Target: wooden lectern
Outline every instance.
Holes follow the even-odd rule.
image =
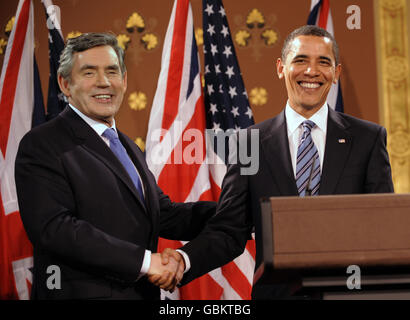
[[[264,283],[290,283],[300,292],[318,291],[323,299],[361,298],[368,299],[374,298],[387,299],[410,299],[410,194],[370,194],[368,195],[346,195],[307,197],[274,197],[261,200],[262,227],[262,245],[264,273],[260,281]],[[355,281],[359,275],[361,289],[349,289],[347,285],[354,272],[347,273],[349,266],[359,266],[359,274],[355,273]],[[358,286],[357,281],[352,283]]]

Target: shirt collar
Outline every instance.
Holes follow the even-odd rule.
[[[91,118],[85,115],[71,104],[69,104],[73,111],[77,113],[92,129],[96,131],[100,137],[107,128],[107,125],[106,125]],[[116,131],[115,119],[113,119],[113,125],[110,127],[112,128]]]
[[[289,135],[293,134],[296,129],[300,126],[302,122],[306,120],[310,120],[314,122],[319,129],[326,133],[327,127],[328,109],[327,102],[313,115],[308,119],[297,113],[290,105],[288,100],[285,109],[285,114],[288,132]]]

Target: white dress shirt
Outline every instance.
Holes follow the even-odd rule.
[[[285,110],[285,114],[291,159],[295,178],[296,176],[296,167],[297,151],[303,133],[302,124],[305,120],[312,120],[316,125],[311,131],[311,135],[314,143],[318,151],[320,163],[321,171],[323,167],[323,162],[325,147],[327,127],[328,111],[327,103],[324,104],[314,115],[307,119],[292,109],[288,100]]]
[[[104,132],[108,127],[107,125],[92,119],[84,114],[76,108],[70,104],[69,105],[73,111],[77,113],[92,129],[96,131],[96,132],[108,146],[109,148],[110,144],[110,143],[108,139],[102,136]],[[147,273],[149,269],[151,261],[151,251],[149,250],[145,250],[145,253],[143,262],[138,279]],[[110,127],[112,128],[116,131],[115,121],[113,118],[113,125]],[[143,183],[141,177],[139,176],[141,183],[143,192],[144,192]],[[137,172],[138,176],[139,175],[138,170],[135,168]]]

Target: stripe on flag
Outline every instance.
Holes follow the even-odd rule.
[[[28,239],[21,221],[18,209],[17,195],[14,178],[14,163],[19,143],[24,134],[34,125],[39,123],[44,117],[44,108],[41,113],[42,100],[41,87],[38,82],[39,78],[34,57],[34,17],[33,6],[30,0],[20,0],[18,5],[15,22],[7,46],[0,79],[0,174],[1,190],[0,213],[0,249],[2,253],[0,257],[0,299],[29,299],[32,280],[32,276],[29,270],[33,265],[32,246]],[[33,113],[33,106],[38,109]]]
[[[311,0],[311,5],[310,12],[307,23],[309,25],[315,25],[320,27],[326,30],[334,36],[334,31],[332,18],[331,13],[329,0]],[[328,95],[327,101],[330,107],[335,110],[340,112],[344,112],[343,100],[342,95],[340,81],[338,81],[337,84],[334,84],[333,83]]]

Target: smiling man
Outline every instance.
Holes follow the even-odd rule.
[[[185,245],[182,249],[189,256],[191,268],[184,276],[182,282],[187,283],[192,279],[232,260],[243,251],[251,229],[255,226],[257,251],[256,258],[256,268],[261,264],[261,232],[260,199],[273,196],[311,196],[337,194],[386,193],[394,191],[388,154],[386,148],[386,130],[377,124],[355,118],[332,110],[326,102],[331,85],[338,81],[341,71],[338,47],[333,37],[326,31],[315,26],[304,26],[292,32],[285,40],[281,55],[276,64],[279,78],[284,80],[288,95],[285,108],[278,116],[250,127],[248,132],[253,129],[259,129],[259,171],[254,175],[241,175],[242,163],[229,164],[222,186],[222,192],[218,203],[217,214],[211,219],[199,237]],[[262,286],[257,283],[253,289],[253,299],[265,299],[289,297],[288,287]],[[252,143],[250,134],[244,144]]]
[[[66,73],[67,63],[63,58],[62,61],[58,78],[61,90],[69,100],[70,104],[83,114],[96,121],[105,124],[110,127],[113,125],[114,117],[119,110],[127,85],[127,76],[126,69],[122,70],[117,55],[114,48],[108,45],[95,47],[76,53],[75,62],[72,67],[71,73]]]
[[[148,168],[141,150],[125,135],[117,129],[114,118],[120,108],[127,85],[127,75],[122,52],[114,35],[101,33],[88,33],[69,40],[61,56],[58,77],[60,88],[71,104],[54,119],[30,131],[21,141],[15,164],[15,173],[20,211],[23,223],[34,250],[34,260],[32,298],[37,299],[160,299],[158,286],[171,291],[183,275],[184,262],[179,253],[168,248],[163,254],[156,253],[158,237],[180,240],[189,240],[199,233],[205,221],[215,213],[216,204],[212,202],[174,203],[161,191]],[[50,266],[58,270],[58,276],[49,273]]]
[[[327,96],[332,84],[337,82],[339,78],[341,70],[341,65],[339,64],[338,49],[332,50],[336,45],[330,38],[311,35],[303,35],[294,38],[290,37],[286,42],[283,49],[282,58],[277,59],[277,71],[280,79],[285,79],[289,102],[292,109],[306,118],[310,118],[314,114],[326,103]]]

